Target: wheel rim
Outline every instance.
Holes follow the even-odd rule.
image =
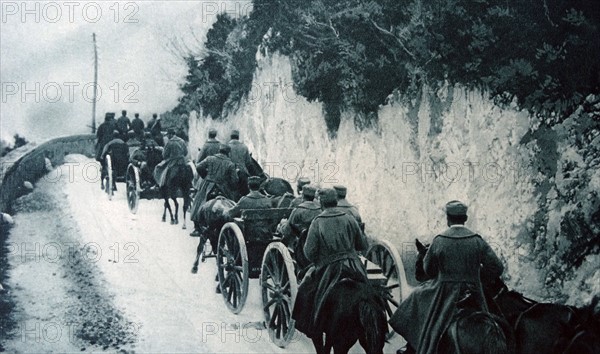
[[[389,293],[386,303],[386,314],[389,319],[394,313],[398,307],[399,303],[403,301],[402,293],[406,283],[405,275],[402,263],[397,251],[388,241],[382,241],[378,241],[370,247],[367,253],[366,258],[370,261],[376,264],[381,268],[386,279],[386,287]],[[388,325],[388,330],[387,339],[393,337],[395,333],[392,327]]]
[[[249,276],[248,263],[248,259],[245,242],[241,231],[237,225],[233,223],[228,223],[223,226],[219,235],[217,255],[218,275],[221,291],[226,305],[234,314],[238,314],[244,307],[248,291]]]
[[[129,165],[128,170],[126,177],[126,181],[127,199],[129,209],[131,213],[136,214],[138,209],[139,201],[140,185],[138,169],[134,165]]]
[[[266,326],[269,332],[271,341],[278,346],[283,348],[291,341],[295,332],[294,321],[292,318],[292,312],[297,294],[297,282],[291,257],[286,247],[281,242],[275,242],[270,244],[265,251],[262,264],[260,280],[262,291],[262,303]]]
[[[112,163],[111,156],[107,154],[106,156],[107,176],[107,185],[105,190],[106,190],[108,197],[109,200],[112,200],[113,194],[113,182]]]

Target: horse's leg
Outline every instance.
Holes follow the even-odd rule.
[[[206,238],[203,233],[200,237],[199,243],[197,247],[197,252],[196,256],[191,272],[194,274],[196,274],[198,270],[199,260],[202,253],[204,249],[204,246],[206,242],[207,238]]]
[[[189,207],[190,203],[189,189],[186,189],[183,194],[183,202],[184,200],[183,209],[183,224],[182,229],[187,229],[186,224],[186,214]]]
[[[165,222],[166,220],[166,214],[167,208],[170,208],[168,204],[168,199],[165,198],[164,201],[164,205],[162,218],[162,222]]]
[[[178,209],[179,205],[178,203],[175,195],[174,194],[171,198],[174,202],[175,207],[174,218],[172,216],[171,223],[172,224],[178,224]]]
[[[165,197],[164,202],[164,210],[162,220],[164,223],[166,220],[166,212],[168,209],[171,220],[171,223],[173,223],[173,215],[172,210],[170,206],[170,204],[168,200],[168,197]]]
[[[329,351],[325,351],[325,346],[324,346],[322,337],[314,338],[316,337],[311,337],[311,339],[313,343],[313,345],[317,354],[330,354],[331,347],[330,346]]]

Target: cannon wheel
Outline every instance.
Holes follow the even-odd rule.
[[[265,251],[263,258],[260,278],[260,282],[262,290],[262,301],[265,320],[265,324],[267,328],[272,342],[282,348],[286,347],[290,342],[294,334],[294,321],[291,317],[293,308],[298,290],[298,286],[291,256],[286,246],[280,242],[274,242],[269,244]]]
[[[399,303],[403,300],[403,291],[407,287],[406,276],[402,261],[396,248],[386,240],[379,240],[370,246],[367,252],[366,258],[370,261],[376,264],[382,269],[383,273],[387,280],[386,286],[390,293],[390,297],[387,299],[386,310],[388,321],[398,307]],[[388,339],[394,336],[394,331],[388,324]]]
[[[112,164],[112,160],[110,154],[107,154],[105,158],[106,162],[107,175],[106,179],[107,181],[107,185],[105,189],[106,192],[109,200],[112,200],[113,194],[113,177]]]
[[[229,222],[224,225],[220,232],[218,242],[217,255],[218,277],[221,291],[226,305],[234,314],[238,314],[243,308],[245,304],[248,292],[249,276],[249,267],[248,258],[245,241],[241,230],[235,223]]]
[[[126,185],[127,201],[129,209],[132,214],[136,214],[138,209],[141,189],[140,184],[139,169],[131,163],[128,167],[126,177]]]

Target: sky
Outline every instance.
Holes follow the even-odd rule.
[[[52,1],[0,1],[0,138],[10,142],[16,133],[31,141],[40,142],[59,136],[91,132],[93,92],[94,52],[92,34],[96,33],[98,52],[98,95],[96,111],[96,125],[102,123],[105,111],[120,113],[124,108],[131,118],[136,111],[146,122],[154,112],[161,113],[174,107],[181,94],[177,86],[183,82],[187,70],[180,56],[188,48],[200,56],[202,52],[202,43],[208,30],[219,12],[227,12],[235,16],[247,14],[251,9],[249,1]]]

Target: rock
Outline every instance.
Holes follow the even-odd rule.
[[[53,168],[51,161],[48,157],[45,157],[45,168],[47,172],[51,172]]]
[[[1,213],[0,216],[0,225],[7,225],[11,226],[14,225],[14,221],[12,217],[9,214],[5,213]]]

